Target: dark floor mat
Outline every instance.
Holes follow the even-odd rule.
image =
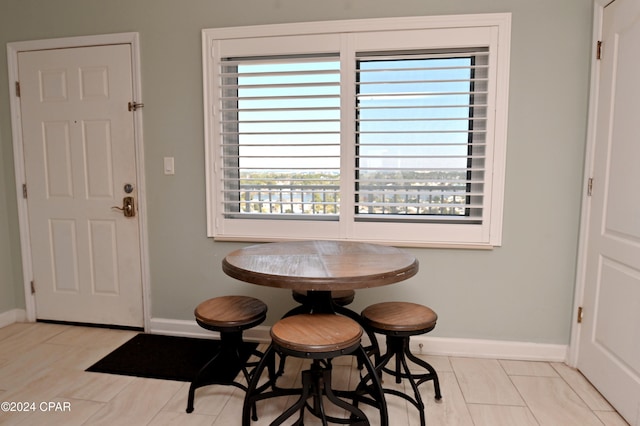
[[[159,335],[140,333],[90,367],[86,371],[160,379],[190,382],[194,379],[201,367],[209,361],[221,343],[217,340],[202,339]],[[215,363],[220,365],[211,370],[218,380],[232,381],[240,370],[241,366],[236,362],[222,358],[218,358]],[[257,343],[244,343],[240,352],[243,364],[249,358],[251,351],[257,347]]]

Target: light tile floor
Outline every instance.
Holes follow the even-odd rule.
[[[207,425],[228,426],[239,425],[243,392],[235,387],[213,386],[199,389],[196,394],[195,411],[189,415],[185,413],[188,383],[84,372],[88,367],[133,336],[136,332],[38,323],[16,323],[0,329],[0,400],[36,409],[31,412],[0,412],[0,425]],[[561,363],[536,362],[433,356],[423,356],[438,370],[443,398],[439,403],[434,400],[432,383],[420,386],[426,405],[427,425],[523,426],[530,425],[552,426],[627,425],[624,421],[579,372]],[[394,426],[419,425],[417,410],[400,398],[388,396],[390,424]],[[338,388],[357,380],[358,374],[351,356],[337,359],[334,369],[334,383]],[[258,403],[259,420],[255,425],[268,425],[292,400],[280,399]],[[295,382],[303,365],[302,361],[289,358],[287,362],[287,371],[279,383]],[[389,379],[384,386],[402,386]],[[309,419],[305,425],[316,425],[318,421]],[[375,411],[367,408],[375,424]]]

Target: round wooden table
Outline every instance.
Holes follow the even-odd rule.
[[[318,291],[329,292],[333,290],[342,290],[370,288],[399,282],[414,276],[418,271],[418,262],[412,254],[394,247],[366,243],[337,241],[297,241],[260,244],[247,247],[229,253],[222,262],[223,271],[228,275],[242,281],[259,285],[297,290]]]
[[[343,307],[336,306],[331,299],[331,291],[342,290],[354,290],[387,285],[403,281],[415,275],[418,271],[418,261],[411,254],[394,247],[355,242],[331,241],[300,241],[259,244],[247,247],[229,253],[222,262],[223,271],[229,276],[248,283],[286,289],[307,291],[310,306],[303,307],[305,311],[321,313],[329,312],[347,315],[361,324],[360,315]],[[380,397],[372,404],[380,409],[382,424],[388,425],[386,402],[377,374],[368,374],[363,381],[369,378],[380,391]],[[249,424],[249,400],[263,398],[254,395],[262,391],[257,388],[258,378],[253,378],[245,397],[243,412],[243,424]],[[274,388],[270,395],[264,395],[264,398],[292,394],[287,390]],[[264,358],[258,367],[260,373],[267,362]],[[370,339],[377,349],[375,337],[370,333]],[[374,370],[367,357],[368,369]],[[296,313],[295,308],[287,315]],[[270,345],[267,354],[273,349]]]

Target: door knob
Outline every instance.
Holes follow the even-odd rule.
[[[112,209],[116,209],[122,211],[125,217],[134,217],[135,215],[135,211],[134,198],[130,196],[128,196],[123,198],[123,207],[113,206]]]

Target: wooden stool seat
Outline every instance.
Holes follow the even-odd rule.
[[[359,324],[347,317],[333,314],[302,314],[283,318],[274,325],[271,330],[271,337],[274,343],[280,347],[289,351],[299,352],[298,356],[313,358],[313,354],[322,354],[322,358],[327,358],[327,354],[348,350],[353,351],[354,347],[360,344],[360,339],[362,335],[362,329]],[[309,354],[308,357],[302,354]]]
[[[334,303],[339,306],[346,306],[352,303],[355,297],[355,290],[335,290],[331,292],[331,298]],[[309,299],[306,290],[292,290],[292,295],[293,299],[299,303],[304,305],[309,303]]]
[[[267,305],[261,301],[255,298],[247,296],[233,296],[223,296],[209,299],[199,304],[195,309],[194,314],[199,325],[207,329],[215,331],[242,330],[247,329],[259,324],[265,320],[267,311]]]
[[[417,386],[428,381],[433,381],[436,400],[440,400],[441,396],[438,375],[434,368],[428,363],[412,354],[410,348],[410,336],[426,333],[434,329],[438,318],[436,313],[431,309],[425,306],[409,302],[383,302],[369,306],[362,311],[361,316],[367,330],[385,335],[386,339],[386,354],[374,353],[376,364],[376,371],[380,374],[384,372],[394,376],[398,384],[403,379],[407,379],[415,395],[412,396],[394,389],[384,389],[385,393],[401,397],[415,406],[419,410],[421,426],[425,426],[426,422],[424,411],[425,406]],[[391,359],[395,360],[395,368],[387,367]],[[415,370],[415,365],[427,371],[420,372]],[[411,361],[413,368],[412,372],[407,361]]]
[[[300,417],[292,424],[303,425],[305,411],[322,420],[322,424],[333,423],[360,425],[371,424],[365,413],[357,405],[361,402],[380,409],[380,426],[388,426],[388,416],[386,403],[380,380],[361,343],[363,331],[358,322],[345,316],[327,313],[293,315],[284,317],[271,327],[271,335],[272,341],[253,374],[243,406],[242,426],[249,426],[250,409],[260,400],[295,395],[299,396],[298,400],[274,420],[271,425],[281,425],[296,413]],[[285,388],[273,386],[272,391],[263,392],[266,386],[258,387],[261,373],[277,352],[281,356],[290,356],[312,360],[309,369],[301,372],[301,388]],[[332,388],[332,359],[341,355],[354,355],[361,359],[368,372],[354,391],[338,390]],[[348,412],[348,418],[338,418],[327,414],[324,407],[328,402]]]
[[[200,370],[197,375],[191,383],[188,396],[187,413],[191,413],[194,409],[195,389],[210,385],[231,385],[246,391],[247,386],[234,380],[229,381],[218,379],[212,374],[216,359],[220,359],[224,365],[238,364],[248,384],[252,376],[247,367],[256,366],[258,361],[244,362],[240,354],[243,344],[242,331],[257,326],[266,319],[267,305],[258,299],[252,297],[231,295],[209,299],[199,304],[194,311],[196,322],[205,329],[220,332],[220,345],[211,358]],[[262,359],[263,354],[253,348],[249,354]],[[270,375],[275,375],[274,366],[270,366]],[[256,418],[254,405],[254,418]]]
[[[422,334],[432,330],[435,326],[437,321],[437,314],[431,309],[425,306],[408,302],[382,302],[370,306],[363,310],[361,314],[367,325],[382,332],[392,332],[416,334]]]
[[[360,315],[346,306],[352,303],[355,297],[355,290],[312,291],[292,289],[292,298],[300,304],[289,311],[284,316],[284,318],[303,314],[334,313],[348,317],[360,323],[361,319]],[[277,374],[281,375],[284,371],[284,366],[287,354],[284,352],[280,358],[280,366]],[[372,343],[370,348],[377,348],[377,343],[374,334],[366,330],[369,339]],[[363,366],[359,364],[359,369]]]

